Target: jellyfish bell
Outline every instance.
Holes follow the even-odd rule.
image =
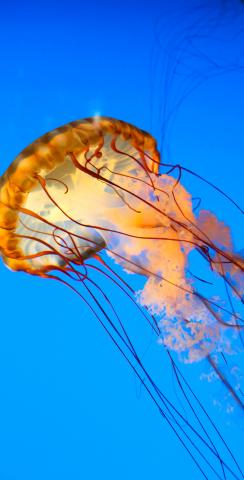
[[[71,227],[73,236],[79,231],[79,237],[82,237],[82,245],[78,245],[81,258],[103,248],[105,240],[101,228],[109,224],[109,211],[119,207],[124,202],[109,185],[115,173],[119,174],[137,175],[139,167],[156,171],[158,158],[155,142],[151,136],[128,124],[107,118],[95,118],[74,122],[48,133],[26,148],[16,159],[2,177],[0,194],[1,208],[1,251],[5,263],[14,270],[25,270],[31,273],[39,273],[64,261],[64,253],[59,256],[61,246],[53,237],[54,228],[58,229],[60,235],[68,241],[64,234]],[[44,250],[44,241],[48,238],[49,245],[53,251],[41,256]],[[156,159],[142,158],[142,152],[145,150]],[[69,260],[74,257],[70,249]],[[36,241],[27,238],[31,234]],[[112,145],[116,138],[116,147]],[[98,229],[92,226],[98,225]]]
[[[104,306],[100,304],[87,282],[95,287],[107,305],[115,310],[110,299],[103,291],[103,285],[98,285],[90,276],[91,268],[101,272],[129,296],[133,293],[132,302],[136,297],[139,307],[144,307],[152,320],[150,324],[159,342],[163,344],[168,353],[176,351],[182,360],[192,363],[206,357],[237,404],[242,405],[239,394],[219,370],[211,353],[230,351],[230,340],[225,332],[230,330],[238,333],[242,329],[240,315],[214,297],[207,297],[196,287],[195,280],[200,275],[188,275],[189,259],[193,250],[203,257],[214,277],[218,276],[224,280],[230,294],[242,303],[243,271],[243,256],[234,253],[230,229],[213,214],[205,210],[197,215],[194,211],[192,197],[182,184],[182,168],[178,166],[162,170],[165,166],[160,158],[155,139],[149,134],[125,122],[105,117],[96,117],[70,123],[54,130],[41,137],[20,153],[1,178],[0,187],[0,249],[3,261],[10,269],[59,280],[69,286],[68,282],[61,280],[60,274],[79,281],[89,294],[108,326],[102,324],[147,389],[162,415],[175,431],[176,425],[181,435],[183,427],[177,419],[184,423],[186,429],[190,428],[188,420],[178,413],[179,417],[175,418],[176,410],[154,383],[144,366],[122,322],[116,313],[116,320],[119,325],[114,324]],[[144,287],[138,292],[134,292],[126,278],[113,269],[113,262],[128,273],[135,273],[144,277]],[[212,453],[211,446],[192,428],[194,434]],[[183,390],[177,368],[173,362],[178,382]],[[95,267],[90,262],[92,258],[103,266]],[[98,312],[91,307],[95,317]],[[76,287],[71,288],[80,295]]]

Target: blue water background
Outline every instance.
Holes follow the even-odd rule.
[[[0,263],[1,304],[0,333],[0,480],[39,480],[152,479],[173,480],[181,478],[201,479],[200,474],[163,421],[125,362],[92,316],[77,297],[60,285],[20,273],[13,273]],[[71,0],[66,2],[11,2],[1,6],[0,33],[0,58],[1,64],[0,87],[0,175],[23,148],[45,132],[69,121],[97,114],[112,116],[132,123],[154,134],[160,143],[160,114],[171,83],[163,84],[164,53],[156,36],[158,22],[168,26],[160,32],[160,42],[176,28],[174,13],[181,12],[183,2],[174,1],[170,14],[167,1],[127,2],[81,2]],[[244,93],[242,71],[235,69],[225,75],[212,77],[189,96],[177,111],[168,139],[166,154],[174,163],[181,163],[214,182],[240,203],[243,196],[243,169],[244,147],[243,127]],[[128,301],[126,305],[126,317],[145,357],[161,379],[164,386],[179,407],[174,391],[172,371],[164,353]],[[240,457],[242,435],[237,414],[230,427],[228,417],[213,406],[213,398],[223,394],[221,387],[210,388],[207,383],[199,380],[200,371],[208,371],[205,365],[184,369],[191,383]],[[208,188],[188,178],[187,185],[196,196],[206,196],[202,206],[218,212],[220,218],[232,226],[236,249],[244,247],[239,213],[227,202],[214,194],[208,205]],[[123,298],[110,286],[110,295],[116,307],[124,309]],[[189,9],[194,9],[197,2],[188,1]],[[133,279],[134,285],[139,287],[141,280]]]

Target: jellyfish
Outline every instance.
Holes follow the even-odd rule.
[[[106,331],[141,382],[164,419],[170,426],[206,479],[205,466],[215,478],[242,478],[240,468],[225,440],[182,375],[179,364],[199,362],[203,359],[207,361],[238,408],[243,409],[241,388],[236,388],[219,366],[217,358],[241,349],[243,320],[238,309],[243,302],[243,281],[244,259],[241,253],[235,252],[230,229],[212,211],[196,209],[193,198],[182,182],[183,167],[164,164],[157,148],[156,140],[148,133],[126,122],[107,117],[96,117],[75,121],[51,131],[38,139],[20,153],[0,179],[0,250],[3,262],[13,271],[23,271],[32,275],[61,282],[79,296]],[[200,429],[194,427],[157,385],[143,363],[142,359],[110,297],[103,289],[103,281],[98,282],[97,278],[106,278],[134,303],[142,318],[146,319],[159,345],[166,350],[181,391],[191,391],[201,410],[206,415],[229,456],[228,460],[222,458],[209,433],[198,418]],[[143,287],[138,291],[133,290],[130,280],[134,274],[143,278]],[[228,299],[219,298],[217,289],[219,281],[224,282]],[[204,274],[192,270],[196,256],[200,258]],[[207,284],[212,293],[206,295],[204,289]],[[94,279],[93,272],[102,275]],[[217,459],[220,470],[214,464]]]

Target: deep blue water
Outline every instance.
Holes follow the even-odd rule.
[[[234,13],[227,17],[227,27],[221,15],[217,15],[218,28],[209,26],[193,53],[190,41],[180,67],[165,72],[166,63],[174,67],[177,32],[192,28],[193,40],[197,34],[194,25],[197,17],[202,22],[215,15],[218,2],[213,2],[212,12],[204,7],[197,12],[197,2],[187,1],[187,9],[175,0],[170,10],[166,1],[122,2],[84,2],[71,0],[67,2],[14,2],[0,6],[0,57],[1,65],[0,88],[0,175],[24,147],[45,132],[69,121],[97,114],[123,119],[153,133],[162,147],[165,158],[194,170],[219,186],[238,202],[242,202],[244,145],[243,128],[244,95],[242,70],[244,39],[241,29],[241,4],[233,2]],[[0,335],[0,480],[71,479],[75,480],[116,479],[200,479],[201,475],[160,416],[135,377],[101,328],[79,299],[61,285],[19,273],[12,273],[0,263],[1,304]],[[223,395],[221,387],[210,387],[198,377],[207,367],[202,364],[183,368],[188,379],[224,433],[239,458],[243,431],[240,427],[241,417],[238,411],[231,419],[213,405],[213,399]],[[177,406],[179,402],[174,392],[174,382],[171,368],[164,353],[128,302],[126,306],[126,320],[146,359]],[[231,204],[191,178],[186,178],[187,187],[197,196],[203,196],[203,206],[217,212],[221,219],[231,225],[237,250],[243,248],[243,228],[240,214]],[[164,128],[163,121],[174,104],[185,97],[184,85],[195,86],[195,80],[204,76],[206,81],[192,91],[183,104],[177,108],[168,129]],[[116,306],[124,308],[124,299],[110,286],[110,294]],[[134,285],[139,287],[140,279],[134,278]],[[218,56],[220,65],[212,63]]]

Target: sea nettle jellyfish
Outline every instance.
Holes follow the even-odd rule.
[[[127,295],[150,324],[157,339],[167,351],[180,388],[185,391],[190,389],[173,357],[175,351],[183,362],[196,362],[204,358],[208,361],[235,403],[242,408],[241,392],[231,383],[218,366],[215,353],[223,355],[239,348],[242,321],[232,302],[242,301],[244,259],[234,251],[229,228],[210,211],[202,210],[196,214],[191,195],[181,182],[182,167],[165,165],[161,160],[154,138],[149,134],[127,123],[110,118],[96,117],[72,122],[41,137],[25,149],[14,161],[1,178],[0,191],[0,247],[3,260],[10,269],[57,280],[72,288],[89,307],[108,333],[143,384],[162,415],[190,454],[206,479],[205,466],[215,478],[241,478],[241,472],[230,450],[214,424],[211,424],[229,455],[229,463],[221,457],[209,434],[198,419],[201,429],[195,429],[158,387],[146,369],[111,299],[103,290],[103,283],[93,280],[92,271],[99,272]],[[191,257],[197,254],[203,258],[211,273],[213,282],[218,278],[222,279],[228,292],[229,304],[220,299],[216,290],[212,297],[204,296],[197,286],[197,282],[208,283],[199,272],[191,272]],[[145,279],[143,288],[135,293],[132,288],[129,274],[138,274]],[[195,395],[198,406],[207,414]],[[112,308],[117,320],[109,313]]]

